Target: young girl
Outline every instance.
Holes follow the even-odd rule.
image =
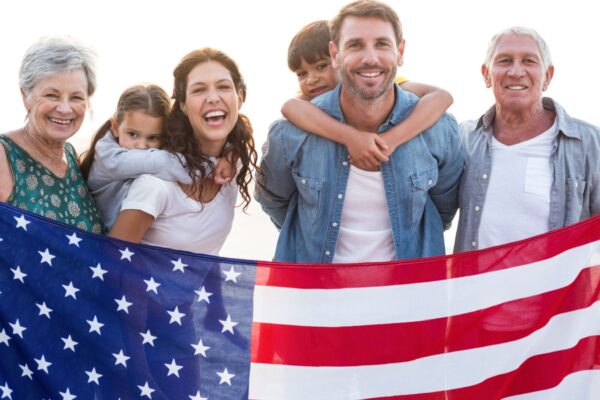
[[[111,228],[120,210],[122,202],[126,196],[134,179],[142,174],[151,174],[166,180],[175,181],[185,184],[191,183],[190,173],[184,166],[182,158],[174,154],[159,149],[165,130],[166,123],[171,107],[169,96],[161,87],[151,84],[132,86],[124,91],[119,99],[115,115],[105,122],[94,135],[90,149],[82,155],[80,168],[85,178],[107,228]],[[215,173],[217,182],[227,183],[232,175],[231,169],[225,161]]]

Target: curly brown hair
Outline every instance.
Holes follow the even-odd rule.
[[[214,169],[214,163],[203,153],[201,144],[196,138],[192,127],[188,118],[182,110],[181,106],[186,100],[186,91],[190,72],[199,64],[211,61],[217,62],[223,66],[229,71],[237,93],[242,101],[245,101],[247,90],[242,76],[235,62],[223,52],[210,48],[195,50],[184,56],[174,70],[174,89],[172,110],[167,121],[167,131],[162,140],[162,149],[182,154],[194,184],[191,192],[199,193],[201,198],[206,186],[206,181]],[[243,200],[243,210],[246,210],[251,199],[248,187],[252,179],[252,168],[258,170],[257,163],[257,154],[253,137],[253,130],[249,119],[244,115],[240,113],[234,127],[227,137],[227,141],[221,152],[220,156],[237,165],[239,160],[241,165],[236,177],[236,182]]]

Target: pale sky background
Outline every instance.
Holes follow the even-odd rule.
[[[22,127],[25,114],[18,89],[18,68],[25,50],[40,37],[51,35],[70,35],[90,45],[98,53],[98,89],[92,100],[92,110],[81,129],[71,140],[79,151],[86,149],[91,135],[114,111],[119,94],[127,87],[140,82],[155,82],[171,93],[172,87],[172,71],[179,59],[193,49],[210,46],[224,51],[236,60],[247,82],[248,98],[241,110],[252,120],[258,149],[265,140],[269,124],[278,117],[281,104],[297,90],[296,78],[287,68],[287,47],[292,36],[307,23],[320,19],[331,19],[346,2],[338,0],[271,1],[223,0],[210,2],[202,0],[137,1],[101,2],[62,0],[47,1],[33,0],[2,4],[0,15],[1,60],[0,69],[0,133]],[[594,1],[514,0],[447,1],[442,0],[407,1],[391,0],[387,3],[396,9],[402,22],[406,45],[404,65],[398,72],[414,81],[425,82],[443,87],[454,95],[454,104],[449,111],[460,121],[479,117],[493,102],[492,92],[486,89],[479,71],[488,41],[495,32],[513,25],[523,25],[536,29],[549,43],[555,67],[555,75],[547,94],[562,104],[571,115],[600,125],[599,105],[596,96],[600,91],[600,83],[597,76],[600,64],[597,42],[600,37],[598,17]],[[254,201],[246,215],[238,211],[233,230],[222,251],[222,256],[267,260],[273,256],[277,232]],[[453,231],[447,234],[447,243],[453,242]]]

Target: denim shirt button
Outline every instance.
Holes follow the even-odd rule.
[[[338,223],[337,225],[337,222],[333,222],[332,225],[333,227],[337,227]]]
[[[480,211],[480,207],[479,206],[475,206],[474,209],[477,213],[478,212]]]
[[[302,184],[306,184],[306,180],[304,179],[302,179],[301,182]]]
[[[343,197],[343,195],[342,194],[338,194],[337,198],[340,199],[344,198]]]
[[[432,179],[429,179],[428,181],[428,185],[431,186],[433,183]]]
[[[326,251],[325,254],[325,255],[329,256],[331,254],[330,251]]]
[[[480,177],[484,180],[486,180],[488,178],[487,174],[484,174]]]
[[[345,160],[343,163],[343,166],[347,166],[348,164],[347,160],[346,162]]]
[[[477,245],[477,242],[475,241],[474,240],[471,244],[474,249]]]

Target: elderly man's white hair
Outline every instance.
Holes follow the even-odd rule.
[[[548,69],[552,64],[550,52],[548,45],[538,32],[530,28],[519,26],[513,26],[498,33],[493,36],[489,43],[484,63],[484,64],[488,69],[491,62],[491,60],[497,46],[499,40],[503,37],[511,34],[527,36],[532,38],[537,44],[541,56],[544,69]]]

